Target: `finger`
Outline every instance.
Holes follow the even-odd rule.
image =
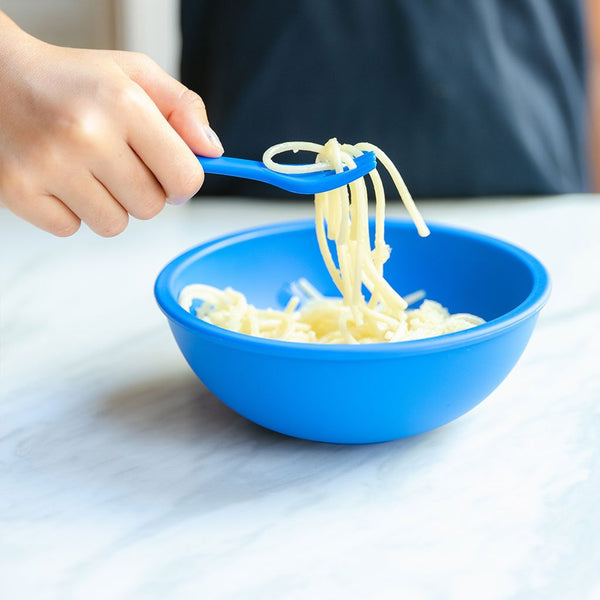
[[[178,204],[192,197],[202,185],[204,178],[202,167],[194,154],[182,139],[166,121],[156,106],[142,89],[134,83],[137,93],[131,93],[128,110],[131,116],[128,120],[127,142],[160,183],[169,202]]]
[[[185,88],[177,99],[168,117],[168,121],[194,152],[203,156],[214,157],[221,156],[224,151],[223,147],[217,135],[209,125],[200,121],[199,115],[205,112],[204,103],[199,95],[191,90]],[[205,144],[207,139],[210,145]]]
[[[210,128],[205,106],[200,96],[169,75],[163,70],[150,58],[142,54],[127,52],[116,52],[112,54],[125,73],[144,90],[156,105],[161,113],[192,150],[197,154],[214,157],[219,156],[223,153],[223,147],[216,133]]]
[[[17,200],[4,198],[4,206],[16,215],[43,230],[60,237],[70,236],[77,232],[80,227],[81,222],[78,216],[65,205],[61,200],[54,196],[43,194],[27,198],[23,196]]]
[[[122,150],[117,152],[114,160],[104,160],[93,167],[93,174],[130,215],[138,219],[149,219],[155,216],[163,209],[165,202],[165,193],[161,185],[153,174],[144,163],[128,145],[124,144]]]
[[[61,199],[92,231],[104,237],[112,237],[124,231],[128,223],[128,214],[126,210],[92,174],[88,173],[71,177],[66,180],[66,184],[54,194]]]

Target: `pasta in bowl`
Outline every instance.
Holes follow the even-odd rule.
[[[442,225],[425,226],[397,172],[380,150],[377,158],[389,169],[413,221],[388,220],[383,238],[382,188],[372,174],[377,201],[376,218],[368,220],[361,182],[351,184],[350,192],[316,197],[316,237],[314,221],[275,224],[231,234],[195,247],[167,264],[156,280],[155,295],[182,353],[197,376],[215,396],[243,416],[267,428],[292,436],[325,442],[348,443],[380,442],[418,434],[439,427],[462,415],[487,397],[509,373],[527,344],[539,314],[550,292],[547,271],[533,256],[515,246],[488,236]],[[335,143],[315,161],[338,168],[344,146]],[[308,282],[309,302],[303,307],[291,289],[298,282]],[[423,295],[417,290],[425,290],[427,297],[419,307],[407,306]],[[360,148],[346,147],[350,158]]]

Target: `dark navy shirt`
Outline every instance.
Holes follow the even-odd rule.
[[[259,159],[269,145],[294,139],[324,142],[332,136],[343,142],[371,141],[388,153],[403,174],[409,188],[417,197],[562,193],[587,190],[585,56],[582,2],[578,0],[305,0],[275,2],[271,0],[182,0],[181,17],[183,37],[182,81],[204,97],[212,124],[230,156]],[[212,194],[286,195],[263,185],[210,175],[203,189]]]

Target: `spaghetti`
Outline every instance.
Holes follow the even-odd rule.
[[[303,279],[298,283],[308,301],[301,307],[298,294],[292,297],[283,311],[257,308],[248,303],[244,295],[230,288],[222,290],[203,284],[193,284],[185,287],[179,297],[179,305],[205,321],[230,330],[255,336],[296,342],[337,343],[355,344],[360,343],[392,342],[436,336],[469,328],[485,322],[478,317],[466,313],[450,314],[440,303],[425,299],[419,308],[408,309],[409,305],[424,298],[422,291],[403,299],[384,278],[383,267],[391,254],[384,238],[385,196],[382,181],[376,169],[369,175],[375,194],[375,236],[373,249],[370,242],[367,187],[363,177],[346,186],[315,195],[315,223],[319,249],[332,280],[341,294],[341,298],[324,297]],[[273,146],[264,153],[263,160],[267,168],[286,173],[300,173],[324,170],[340,171],[355,167],[354,158],[366,151],[372,151],[390,175],[419,234],[424,237],[430,233],[398,170],[383,151],[370,143],[340,144],[334,137],[324,145],[307,142],[287,142]],[[316,154],[315,163],[310,165],[279,164],[273,160],[276,155],[288,151],[308,151]],[[327,240],[332,240],[335,249],[335,260]],[[368,301],[364,296],[363,287],[370,293]]]

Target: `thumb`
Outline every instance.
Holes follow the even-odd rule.
[[[174,129],[195,154],[212,157],[217,157],[223,155],[223,147],[216,133],[210,128],[204,103],[200,96],[169,75],[147,56],[139,53],[114,51],[112,57],[130,79],[142,87]]]

